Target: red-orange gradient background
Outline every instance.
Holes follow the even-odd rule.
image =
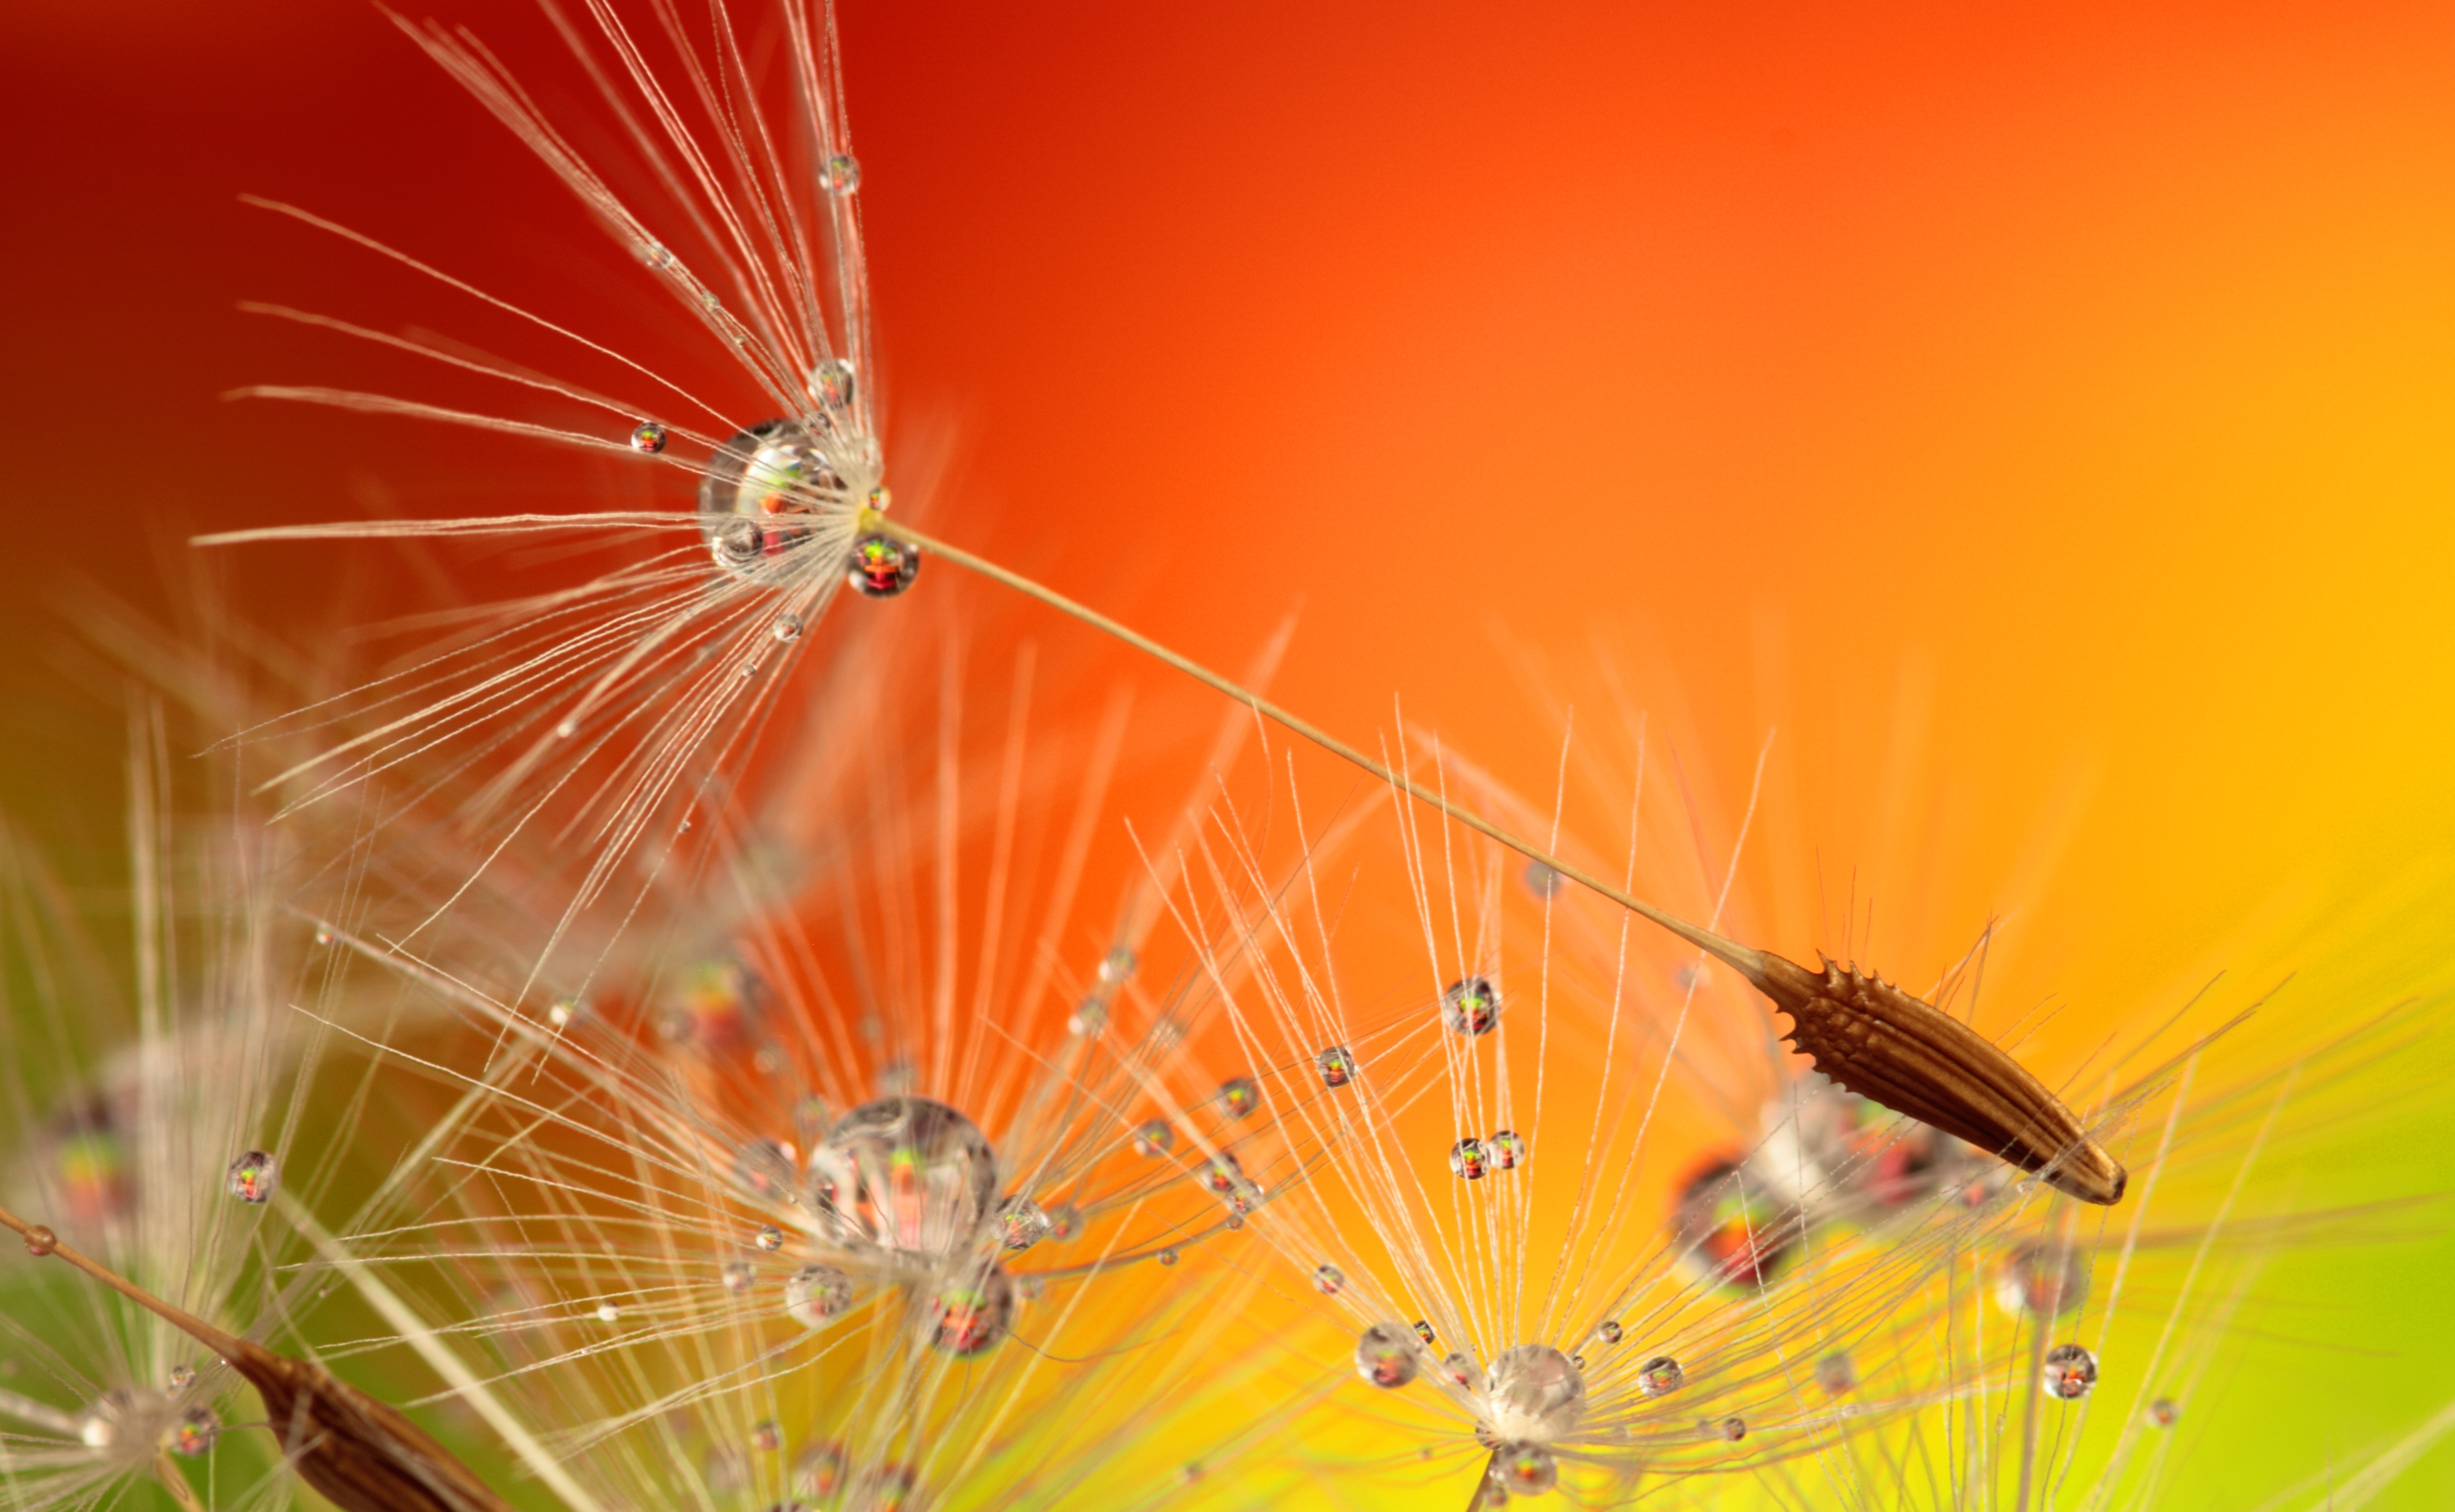
[[[2019,990],[2101,1016],[2147,1012],[2210,970],[2298,968],[2302,924],[2404,877],[2414,917],[2445,917],[2455,638],[2455,14],[2442,6],[1961,7],[958,6],[848,0],[842,29],[896,434],[951,434],[936,525],[1202,657],[1236,664],[1299,602],[1304,621],[1280,693],[1344,732],[1388,726],[1391,695],[1532,789],[1547,785],[1554,736],[1495,625],[1588,691],[1604,643],[1729,817],[1767,729],[1779,725],[1765,819],[1785,874],[1755,877],[1775,945],[1836,943],[1796,866],[1819,864],[1929,929],[1894,968],[1916,980],[1993,911],[2018,908],[2034,947]],[[409,510],[491,509],[555,465],[402,423],[219,402],[238,383],[363,380],[369,359],[238,315],[240,296],[450,330],[440,297],[362,292],[367,264],[235,203],[243,190],[303,203],[517,295],[586,312],[620,269],[549,177],[365,6],[86,0],[0,19],[0,92],[10,173],[5,310],[10,546],[0,568],[8,800],[75,854],[113,843],[117,692],[58,663],[47,600],[76,574],[150,599],[186,530],[353,515],[372,491]],[[2293,1410],[2311,1437],[2213,1441],[2242,1491],[2410,1421],[2455,1384],[2445,1243],[2316,1267],[2302,1329],[2342,1389]],[[238,602],[279,627],[320,627],[409,592],[288,549],[217,562]],[[2337,974],[2345,1013],[2433,975],[2448,954],[2433,929],[2408,930]],[[525,75],[558,68],[536,16],[512,5],[457,9]],[[2447,1157],[2379,1145],[2344,1192],[2445,1184]],[[2445,1454],[2384,1505],[2441,1505],[2455,1485]]]

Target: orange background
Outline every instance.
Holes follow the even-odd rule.
[[[2021,1002],[2056,994],[2100,1022],[2151,1010],[2216,968],[2302,972],[2311,1012],[2351,1012],[2443,974],[2455,635],[2455,17],[2443,7],[1856,8],[964,7],[848,0],[844,41],[898,466],[936,434],[952,482],[927,502],[935,525],[1197,655],[1233,666],[1301,603],[1285,700],[1347,733],[1388,725],[1391,696],[1532,790],[1547,789],[1555,732],[1494,627],[1550,657],[1590,720],[1603,643],[1728,819],[1766,730],[1779,725],[1755,891],[1769,942],[1802,953],[1836,935],[1799,868],[1855,877],[1915,981],[1998,910],[2022,911]],[[240,296],[448,331],[457,311],[234,200],[242,190],[294,200],[583,321],[642,292],[552,180],[367,7],[90,0],[0,19],[0,93],[11,176],[4,285],[12,543],[0,565],[8,801],[99,869],[115,838],[117,691],[70,658],[45,599],[78,575],[151,601],[186,529],[354,515],[372,490],[409,513],[480,509],[592,481],[555,459],[389,421],[218,402],[236,383],[375,381],[369,356],[236,314]],[[2193,1473],[2240,1493],[2410,1423],[2455,1387],[2448,1244],[2311,1260],[2301,1335],[2378,1354],[2283,1349],[2271,1366],[2356,1381],[2288,1409],[2306,1439],[2209,1433]],[[213,563],[240,605],[278,625],[317,626],[415,598],[374,567],[287,548]],[[2447,1184],[2443,1106],[2325,1178],[2347,1194]],[[522,75],[554,76],[550,39],[522,9],[465,10]],[[2455,1453],[2442,1453],[2381,1506],[2433,1506],[2455,1495]]]

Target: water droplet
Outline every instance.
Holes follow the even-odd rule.
[[[1525,1161],[1528,1154],[1528,1144],[1523,1137],[1511,1130],[1502,1130],[1494,1132],[1485,1143],[1493,1168],[1499,1170],[1512,1170]]]
[[[995,1210],[999,1181],[990,1144],[972,1121],[949,1106],[923,1099],[897,1096],[873,1100],[849,1111],[833,1128],[811,1160],[812,1184],[822,1209],[840,1220],[851,1240],[896,1251],[943,1256],[973,1242]]]
[[[823,1097],[816,1093],[803,1093],[794,1103],[793,1118],[796,1129],[805,1140],[814,1143],[822,1139],[833,1120],[831,1108]]]
[[[1334,1089],[1348,1085],[1356,1073],[1356,1061],[1346,1046],[1333,1045],[1318,1052],[1314,1058],[1321,1079],[1326,1087]]]
[[[1438,1375],[1454,1385],[1471,1390],[1482,1374],[1471,1355],[1457,1350],[1444,1357],[1437,1368]]]
[[[1242,1214],[1231,1210],[1223,1220],[1226,1228],[1231,1231],[1238,1231],[1246,1226],[1246,1220]]]
[[[702,532],[717,566],[728,573],[745,576],[809,542],[817,514],[847,512],[852,504],[847,485],[830,463],[819,433],[800,421],[768,420],[732,437],[712,457],[699,491]]]
[[[748,1293],[755,1283],[755,1270],[749,1263],[741,1261],[727,1261],[720,1266],[720,1273],[724,1289],[729,1295],[740,1296]]]
[[[1165,1247],[1156,1252],[1155,1257],[1158,1263],[1164,1267],[1172,1267],[1179,1261],[1179,1252],[1173,1247]]]
[[[1364,1380],[1381,1388],[1402,1387],[1413,1380],[1417,1372],[1419,1346],[1404,1324],[1385,1322],[1373,1324],[1362,1332],[1355,1352],[1356,1368]]]
[[[1814,1371],[1817,1385],[1829,1395],[1837,1396],[1845,1394],[1854,1389],[1858,1381],[1854,1360],[1846,1353],[1835,1353],[1820,1359]]]
[[[1131,1145],[1136,1153],[1146,1158],[1154,1158],[1171,1150],[1175,1141],[1174,1130],[1165,1119],[1154,1119],[1138,1125],[1131,1137]]]
[[[1726,1441],[1735,1442],[1744,1439],[1747,1429],[1743,1419],[1735,1415],[1706,1424],[1706,1435]]]
[[[1487,1370],[1485,1383],[1486,1407],[1492,1431],[1503,1441],[1554,1441],[1573,1431],[1581,1421],[1586,1407],[1586,1392],[1581,1371],[1566,1354],[1549,1345],[1522,1344],[1500,1353]]]
[[[1059,1241],[1074,1239],[1082,1232],[1084,1220],[1080,1208],[1071,1202],[1061,1201],[1044,1204],[1048,1222],[1048,1239]]]
[[[1453,1146],[1449,1157],[1450,1167],[1454,1175],[1468,1180],[1479,1180],[1486,1175],[1489,1167],[1487,1154],[1481,1140],[1473,1138],[1460,1139]]]
[[[848,359],[831,358],[820,363],[813,373],[813,386],[816,395],[824,406],[837,411],[846,411],[852,407],[858,392],[855,371]]]
[[[168,1376],[171,1389],[175,1392],[185,1390],[193,1384],[196,1378],[193,1368],[183,1363],[173,1367]]]
[[[867,500],[868,509],[882,514],[891,507],[892,499],[891,491],[884,486],[877,486],[870,490]]]
[[[1315,1286],[1326,1296],[1337,1296],[1347,1282],[1343,1273],[1334,1265],[1325,1262],[1317,1266],[1314,1276]]]
[[[226,1184],[230,1193],[243,1201],[256,1205],[267,1201],[274,1193],[277,1180],[277,1168],[274,1156],[262,1150],[251,1150],[231,1162],[227,1172]]]
[[[755,1139],[741,1145],[732,1167],[732,1179],[741,1189],[753,1198],[772,1201],[790,1201],[794,1200],[800,1173],[792,1147],[780,1141],[767,1139]]]
[[[1706,986],[1710,978],[1707,968],[1700,962],[1688,962],[1674,969],[1671,975],[1672,982],[1683,992],[1694,992]]]
[[[644,262],[653,269],[663,270],[672,267],[676,261],[675,254],[659,242],[648,241],[641,244],[639,251]]]
[[[318,926],[314,932],[314,941],[319,946],[331,946],[335,941],[335,936],[330,929]]]
[[[1078,1038],[1092,1038],[1100,1034],[1106,1026],[1108,1019],[1107,1006],[1096,996],[1082,1000],[1068,1019],[1068,1032]]]
[[[847,1468],[845,1452],[837,1444],[821,1442],[808,1445],[797,1455],[793,1462],[793,1490],[800,1496],[822,1502],[830,1499],[843,1486]]]
[[[2043,1360],[2043,1383],[2048,1394],[2061,1401],[2076,1401],[2087,1396],[2097,1382],[2099,1375],[2098,1361],[2090,1351],[2077,1344],[2063,1344],[2049,1350]]]
[[[2152,1426],[2162,1428],[2171,1426],[2179,1420],[2179,1406],[2172,1399],[2161,1397],[2152,1401],[2146,1411],[2147,1420]]]
[[[853,1284],[843,1272],[828,1266],[815,1264],[802,1267],[788,1279],[785,1289],[786,1314],[809,1329],[818,1329],[851,1307]]]
[[[1483,977],[1469,977],[1451,984],[1443,994],[1441,1003],[1444,1021],[1451,1031],[1470,1037],[1481,1037],[1496,1025],[1501,1006],[1499,995],[1491,982]]]
[[[774,1452],[781,1448],[782,1437],[779,1424],[771,1420],[763,1420],[753,1425],[752,1441],[754,1447],[761,1451]]]
[[[1413,1325],[1414,1332],[1419,1340],[1427,1346],[1432,1345],[1436,1340],[1436,1332],[1428,1320],[1418,1320]]]
[[[599,1320],[609,1323],[617,1321],[620,1315],[619,1305],[610,1300],[600,1303],[595,1310],[595,1315]]]
[[[1733,1289],[1751,1289],[1765,1283],[1786,1261],[1797,1242],[1799,1226],[1794,1214],[1787,1213],[1751,1184],[1736,1159],[1718,1159],[1708,1163],[1683,1186],[1673,1222],[1683,1267],[1702,1274],[1702,1278]]]
[[[565,1029],[577,1018],[585,1013],[585,1005],[579,999],[567,998],[556,1001],[550,1006],[547,1016],[550,1023],[557,1029]]]
[[[201,1456],[212,1447],[222,1427],[217,1415],[208,1407],[199,1404],[187,1407],[162,1435],[162,1446],[173,1453],[190,1458]]]
[[[733,1049],[752,1035],[766,990],[763,982],[741,961],[725,956],[698,961],[680,974],[666,998],[658,1021],[659,1034],[676,1046],[695,1046],[713,1054]]]
[[[555,728],[555,736],[560,739],[569,739],[576,734],[578,727],[576,718],[567,716],[558,723]]]
[[[1230,1200],[1231,1204],[1241,1210],[1248,1206],[1259,1191],[1246,1176],[1233,1152],[1222,1150],[1206,1160],[1198,1175],[1205,1188],[1217,1196]]]
[[[1257,1083],[1249,1078],[1235,1078],[1221,1083],[1218,1095],[1220,1103],[1230,1116],[1238,1118],[1248,1116],[1260,1107],[1261,1094]]]
[[[1010,1278],[1000,1267],[988,1266],[977,1278],[943,1287],[930,1303],[936,1321],[932,1342],[942,1351],[964,1359],[988,1349],[1011,1323],[1015,1295]]]
[[[1522,884],[1536,897],[1547,900],[1557,897],[1565,881],[1564,875],[1544,862],[1529,860],[1521,872]]]
[[[1624,1336],[1621,1324],[1615,1320],[1605,1320],[1596,1327],[1595,1336],[1605,1343],[1615,1344],[1621,1341]]]
[[[875,534],[858,539],[851,550],[847,581],[865,596],[876,598],[894,597],[908,589],[916,579],[922,556],[917,547],[883,534]]]
[[[2090,1276],[2089,1260],[2077,1250],[2052,1241],[2031,1241],[2017,1245],[2004,1255],[1998,1271],[1995,1296],[1998,1306],[2016,1316],[2050,1318],[2062,1316],[2079,1308],[2086,1297]]]
[[[773,1225],[763,1225],[755,1231],[753,1241],[758,1249],[763,1252],[773,1253],[781,1250],[784,1241],[784,1235],[781,1229]]]
[[[1009,1201],[1003,1214],[1003,1243],[1007,1250],[1019,1252],[1028,1249],[1049,1236],[1051,1225],[1048,1216],[1040,1206],[1026,1198],[1016,1198]]]
[[[636,451],[652,455],[660,454],[665,450],[668,440],[668,433],[663,425],[653,422],[643,422],[630,434],[629,443]]]
[[[39,1258],[47,1257],[54,1253],[57,1245],[57,1235],[47,1225],[36,1224],[29,1227],[23,1238],[24,1244],[30,1255]]]
[[[1109,983],[1121,983],[1132,976],[1139,962],[1134,951],[1121,946],[1112,949],[1103,959],[1098,968],[1100,980]]]
[[[801,615],[787,612],[778,615],[771,628],[771,635],[777,642],[789,643],[801,637],[806,626]]]
[[[1659,1398],[1682,1387],[1685,1382],[1684,1370],[1676,1360],[1668,1356],[1658,1356],[1648,1360],[1639,1367],[1637,1383],[1642,1394],[1649,1399]]]
[[[1513,1442],[1503,1445],[1495,1454],[1489,1472],[1511,1497],[1529,1497],[1547,1493],[1556,1485],[1558,1477],[1557,1463],[1551,1452],[1538,1444]]]
[[[828,192],[835,194],[849,194],[857,192],[861,183],[861,166],[856,158],[848,154],[834,154],[827,157],[822,182]]]
[[[883,1064],[876,1073],[874,1079],[877,1095],[882,1098],[909,1096],[917,1086],[919,1079],[917,1069],[908,1058],[897,1057]]]

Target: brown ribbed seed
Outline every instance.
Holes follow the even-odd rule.
[[[2125,1168],[2088,1135],[2069,1108],[2007,1053],[1958,1019],[1882,979],[1824,958],[1820,976],[1772,953],[1733,946],[1725,950],[1707,946],[1769,997],[1796,1026],[1785,1038],[1841,1087],[1994,1154],[2078,1200],[2102,1205],[2119,1203],[2127,1183]]]
[[[15,1231],[37,1257],[52,1255],[162,1318],[223,1358],[258,1391],[267,1410],[268,1424],[301,1480],[345,1512],[512,1512],[509,1506],[457,1459],[400,1412],[335,1378],[320,1364],[281,1355],[250,1341],[228,1333],[151,1294],[58,1240],[51,1230],[0,1208],[0,1226]]]

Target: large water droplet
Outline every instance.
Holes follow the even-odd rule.
[[[1787,1260],[1798,1238],[1796,1219],[1756,1189],[1735,1159],[1711,1161],[1684,1185],[1674,1218],[1674,1229],[1684,1264],[1717,1284],[1737,1289],[1753,1289],[1764,1283]]]
[[[843,1272],[828,1266],[815,1264],[802,1267],[788,1279],[785,1289],[786,1313],[808,1329],[819,1329],[849,1309],[852,1301],[852,1283]]]
[[[1442,995],[1441,1007],[1444,1021],[1452,1032],[1471,1037],[1486,1035],[1496,1025],[1501,1006],[1499,995],[1491,983],[1483,977],[1469,977],[1451,984]]]
[[[848,1111],[811,1159],[813,1186],[823,1206],[850,1229],[849,1237],[893,1250],[943,1257],[972,1241],[995,1208],[998,1181],[996,1163],[987,1140],[969,1119],[944,1104],[918,1098],[891,1096]]]
[[[2043,1360],[2043,1384],[2048,1394],[2061,1401],[2076,1401],[2087,1396],[2097,1382],[2099,1375],[2098,1361],[2090,1351],[2077,1343],[2059,1345],[2048,1351]]]
[[[277,1167],[274,1156],[262,1150],[251,1150],[231,1162],[227,1174],[227,1188],[232,1195],[248,1203],[260,1204],[270,1200],[277,1183]]]
[[[30,1255],[38,1258],[48,1257],[55,1252],[57,1244],[57,1237],[54,1231],[46,1225],[35,1224],[30,1226],[23,1236],[24,1245]]]
[[[853,508],[847,486],[832,464],[819,433],[798,420],[769,419],[733,437],[715,453],[700,487],[700,524],[716,564],[728,573],[746,575],[784,557],[810,539],[816,516]]]
[[[1355,1352],[1356,1368],[1363,1379],[1380,1388],[1402,1387],[1413,1380],[1417,1372],[1420,1345],[1404,1324],[1383,1322],[1372,1325],[1362,1332]]]
[[[1582,1374],[1567,1355],[1549,1345],[1526,1344],[1511,1348],[1497,1356],[1486,1372],[1485,1396],[1491,1429],[1503,1441],[1553,1441],[1574,1430],[1585,1412],[1586,1395]]]
[[[914,583],[922,561],[918,547],[883,534],[873,534],[856,540],[850,554],[847,581],[866,597],[882,598],[899,595]]]

